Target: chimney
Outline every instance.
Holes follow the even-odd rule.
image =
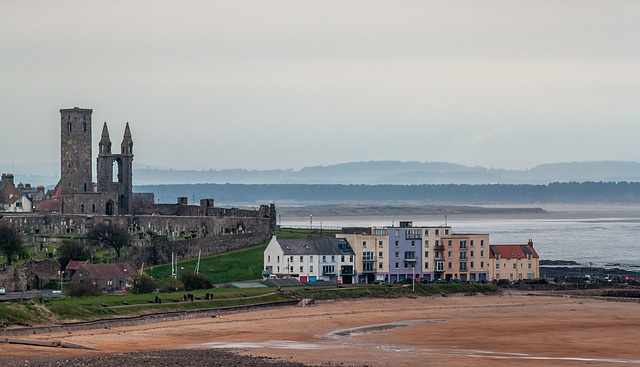
[[[529,239],[528,244],[529,246],[533,247],[533,240],[531,239]]]
[[[14,185],[14,175],[12,174],[2,174],[2,181],[6,183],[4,184],[9,184]]]

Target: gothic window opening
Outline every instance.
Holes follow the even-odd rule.
[[[92,212],[95,212],[95,204],[92,204]]]
[[[123,181],[122,172],[121,161],[118,159],[113,161],[113,167],[112,182],[115,183],[122,183]]]
[[[69,122],[67,124],[68,131],[71,132],[72,130],[72,124],[73,123]]]
[[[83,131],[87,132],[85,131],[87,131],[87,125],[86,121],[84,122],[83,123]]]
[[[106,204],[106,208],[105,213],[107,215],[113,215],[114,213],[114,205],[113,201],[109,200]]]
[[[87,192],[87,183],[84,183],[84,192]]]
[[[84,204],[81,204],[81,212],[84,212],[85,207]]]

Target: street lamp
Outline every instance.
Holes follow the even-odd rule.
[[[312,215],[310,215],[310,228],[312,231]]]

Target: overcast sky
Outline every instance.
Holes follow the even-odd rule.
[[[0,7],[0,165],[48,162],[59,164],[59,109],[77,106],[93,109],[94,157],[102,123],[107,120],[114,144],[119,144],[127,120],[132,128],[135,162],[152,166],[197,169],[245,168],[250,169],[291,168],[356,161],[385,160],[445,161],[462,164],[522,169],[549,162],[617,160],[640,161],[640,1],[422,1],[152,1],[2,1]]]

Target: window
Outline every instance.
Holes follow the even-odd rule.
[[[92,212],[95,212],[95,204],[92,204]]]
[[[449,235],[449,229],[445,229],[445,235]]]
[[[83,131],[85,131],[86,133],[87,129],[87,123],[85,122],[83,122]]]
[[[382,269],[383,268],[383,264],[381,261],[379,264],[379,269]]]
[[[310,256],[310,261],[313,261],[313,255]]]
[[[450,239],[448,242],[448,247],[451,247],[452,246],[452,242]]]
[[[496,254],[496,260],[499,260],[500,258],[500,254]]]
[[[381,252],[383,251],[379,252],[379,258],[383,258],[383,252]]]
[[[383,241],[379,241],[379,247],[383,247]]]
[[[399,253],[397,250],[395,253],[395,258],[399,258]]]
[[[427,255],[429,254],[427,250],[426,252],[425,250],[424,257],[426,258],[430,257]]]
[[[277,256],[277,262],[281,261],[280,260],[280,256]]]
[[[484,257],[484,252],[485,251],[481,250],[480,257]]]
[[[460,251],[460,260],[466,260],[467,258],[467,253],[466,251],[462,251],[461,253]]]
[[[367,241],[363,241],[362,244],[363,248],[366,248],[367,246]]]
[[[397,239],[395,242],[395,247],[399,247],[399,242]]]
[[[429,241],[427,240],[425,240],[424,246],[427,247],[429,247]]]
[[[408,263],[406,262],[404,262],[404,269],[408,269]]]
[[[415,252],[413,251],[405,251],[404,254],[404,259],[407,260],[416,260]]]
[[[411,243],[411,247],[415,247],[415,240],[412,240]]]
[[[496,263],[496,269],[500,269],[500,264],[498,263]]]
[[[530,262],[531,259],[531,254],[528,254],[527,257]]]
[[[474,245],[474,241],[472,240],[470,240],[470,246],[473,247]]]
[[[428,269],[429,267],[429,265],[426,261],[424,264],[424,269]]]
[[[452,252],[450,251],[448,251],[448,258],[451,258],[452,256]]]
[[[312,274],[313,270],[313,266],[310,266],[309,269],[309,270]]]
[[[448,268],[450,268],[451,270],[452,266],[452,262],[448,262]]]
[[[278,265],[277,267],[277,271],[279,274],[280,270],[280,268]]]
[[[484,246],[484,240],[481,240],[481,244],[479,245]]]
[[[470,268],[474,268],[474,262],[470,262]]]
[[[345,257],[343,254],[341,257],[341,262],[345,262]]]
[[[469,270],[467,268],[467,263],[465,262],[460,262],[460,271],[465,271]]]
[[[399,269],[399,264],[397,261],[395,264],[395,269]]]
[[[293,273],[294,272],[294,268],[292,265],[290,268],[290,273]]]
[[[72,130],[72,124],[73,123],[69,122],[67,124],[68,131],[71,132]]]
[[[350,257],[350,262],[353,262],[354,261],[353,256],[352,254]]]
[[[322,261],[325,262],[326,262],[326,255],[323,255],[322,257]]]
[[[470,251],[470,256],[473,257],[474,257],[474,251]]]
[[[480,266],[482,268],[484,268],[484,263],[485,262],[481,261]]]
[[[466,249],[467,247],[467,241],[465,240],[461,240],[459,244],[460,244],[460,249]]]
[[[435,229],[435,236],[439,236],[439,229]]]
[[[333,255],[332,254],[331,259],[332,262],[335,261],[335,255]]]
[[[327,275],[331,275],[335,274],[335,266],[331,265],[324,265],[323,268],[323,274]]]
[[[268,262],[272,261],[270,259],[270,255],[268,255],[267,263]]]
[[[529,270],[530,269],[532,268],[532,267],[530,262],[528,265]]]
[[[424,235],[427,236],[428,236],[428,229],[425,229]]]
[[[363,272],[373,272],[375,271],[373,263],[364,263],[363,266]]]
[[[300,266],[300,273],[303,273],[304,272],[303,267],[304,266]]]
[[[364,252],[363,255],[363,261],[373,261],[374,259],[374,253],[372,252]]]
[[[395,231],[395,237],[399,237],[399,231],[397,228]]]
[[[300,262],[303,262],[303,256],[300,256]]]
[[[513,264],[513,268],[515,271],[516,267],[516,263]]]
[[[294,256],[290,256],[290,261],[293,262],[294,262]]]

